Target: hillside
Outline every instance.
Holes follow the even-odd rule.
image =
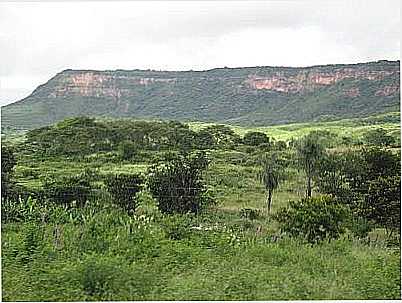
[[[59,121],[67,117],[87,115],[88,116],[150,118],[190,121],[216,122],[247,126],[260,126],[304,122],[337,120],[346,118],[363,117],[375,114],[399,111],[400,75],[400,61],[380,61],[376,62],[343,65],[329,65],[300,68],[290,67],[221,68],[205,71],[180,71],[120,70],[112,71],[66,70],[56,75],[45,84],[40,86],[28,97],[2,108],[2,129],[30,129]]]

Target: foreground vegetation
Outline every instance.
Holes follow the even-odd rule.
[[[347,137],[318,127],[311,133],[312,125],[299,136],[276,139],[255,129],[242,133],[225,126],[190,127],[178,122],[115,121],[75,118],[65,120],[54,126],[30,131],[22,137],[3,142],[2,149],[2,269],[3,301],[164,300],[267,300],[338,299],[400,299],[400,173],[398,136],[382,124],[368,123],[367,131]]]

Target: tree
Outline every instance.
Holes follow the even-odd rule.
[[[243,142],[244,144],[252,146],[259,146],[260,144],[269,143],[269,138],[265,133],[259,132],[248,132],[244,135]]]
[[[385,228],[389,231],[396,231],[400,232],[401,225],[401,192],[400,175],[394,176],[380,177],[375,180],[369,182],[367,192],[364,196],[360,209],[361,214],[366,218]]]
[[[346,157],[339,153],[333,153],[331,154],[324,154],[322,158],[317,162],[317,172],[314,177],[314,181],[317,186],[319,192],[332,195],[342,199],[348,197],[348,190],[346,189],[346,185],[344,173],[345,169]]]
[[[283,167],[280,166],[276,154],[269,156],[266,153],[261,160],[261,167],[258,176],[261,181],[266,189],[267,193],[266,203],[268,212],[270,212],[271,208],[272,200],[272,196],[275,189],[277,189],[283,177],[283,172],[282,174]]]
[[[312,179],[316,171],[317,164],[320,159],[323,155],[324,148],[317,139],[315,135],[309,134],[303,138],[299,141],[296,148],[297,150],[297,155],[299,164],[306,173],[306,197],[311,197],[312,187]]]
[[[204,132],[210,133],[211,134],[214,141],[214,145],[218,147],[223,148],[229,147],[239,142],[240,141],[240,137],[229,127],[224,125],[213,125],[201,130]]]
[[[316,180],[318,187],[321,192],[333,195],[336,199],[349,206],[353,212],[356,221],[367,222],[371,225],[375,224],[385,228],[389,231],[400,231],[400,167],[399,156],[388,150],[377,148],[372,148],[349,152],[343,154],[336,154],[328,155],[320,160],[318,167],[318,171]]]
[[[158,202],[158,208],[164,213],[172,214],[173,213],[197,213],[208,204],[212,202],[208,195],[206,186],[203,181],[202,175],[208,166],[209,162],[204,152],[198,152],[193,154],[180,154],[176,156],[171,155],[170,159],[168,159],[161,163],[155,163],[149,168],[148,188]]]

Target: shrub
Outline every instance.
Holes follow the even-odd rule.
[[[139,174],[123,174],[119,175],[106,176],[105,183],[108,192],[112,195],[115,204],[116,204],[128,211],[135,211],[137,205],[135,198],[135,196],[141,189],[144,178]]]
[[[62,205],[71,206],[75,203],[80,207],[84,206],[86,202],[89,198],[91,190],[90,182],[81,175],[65,177],[58,180],[50,181],[46,181],[43,187],[44,196],[49,200]]]
[[[329,196],[321,196],[301,200],[299,201],[291,201],[288,208],[283,208],[273,217],[279,222],[282,232],[288,233],[292,236],[305,238],[310,243],[316,243],[328,238],[329,239],[337,239],[344,231],[344,223],[346,222],[348,215],[347,209],[333,198]]]
[[[119,154],[122,160],[129,160],[133,158],[135,156],[138,149],[138,147],[135,143],[131,141],[126,140],[119,143],[118,148]]]
[[[269,138],[265,133],[257,132],[248,132],[244,135],[243,142],[244,144],[252,146],[257,146],[261,144],[268,144],[269,142]]]
[[[158,207],[161,212],[170,214],[175,213],[189,213],[187,212],[197,213],[204,207],[212,202],[212,199],[208,196],[206,186],[203,181],[202,174],[207,167],[209,162],[204,152],[199,152],[192,155],[185,155],[181,154],[177,156],[172,156],[167,162],[161,163],[155,163],[149,170],[148,188],[158,202]]]
[[[363,138],[364,142],[368,145],[385,146],[390,146],[395,143],[395,139],[387,133],[387,131],[381,128],[377,128],[369,131],[364,134]]]
[[[14,166],[16,165],[16,161],[13,150],[10,147],[1,145],[1,194],[2,198],[6,199],[12,194],[15,183],[12,179],[12,177],[14,170]]]

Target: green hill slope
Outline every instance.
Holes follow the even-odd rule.
[[[247,126],[260,126],[304,122],[337,120],[346,118],[363,117],[375,114],[399,111],[400,74],[398,61],[380,61],[348,65],[331,65],[300,68],[278,67],[225,68],[202,71],[187,71],[183,72],[163,71],[121,70],[109,71],[67,70],[56,75],[45,84],[40,86],[27,98],[2,108],[2,127],[6,129],[30,129],[50,124],[71,116],[126,117],[146,119],[152,118],[191,121],[216,122]]]

